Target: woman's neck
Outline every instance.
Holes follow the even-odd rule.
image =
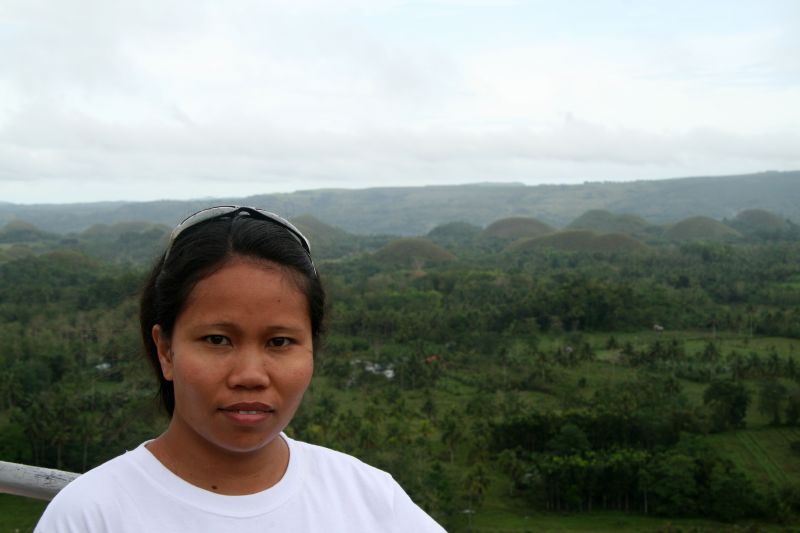
[[[235,452],[218,447],[196,434],[192,435],[174,426],[181,424],[173,418],[167,430],[145,446],[165,467],[184,480],[193,485],[223,495],[243,495],[256,493],[268,489],[280,481],[288,468],[289,456],[289,446],[281,436],[277,436],[264,446],[256,450],[247,452]]]

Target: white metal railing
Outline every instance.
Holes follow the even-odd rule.
[[[43,500],[51,500],[61,489],[80,475],[80,474],[53,469],[0,461],[0,493],[6,493]]]

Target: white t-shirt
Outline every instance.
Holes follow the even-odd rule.
[[[415,504],[390,475],[343,453],[294,440],[282,435],[289,447],[290,458],[287,470],[281,480],[271,488],[255,494],[239,496],[220,495],[192,485],[171,472],[142,445],[82,475],[63,489],[49,505],[35,529],[36,533],[55,532],[174,533],[235,532],[239,533],[262,532],[440,532],[445,531]]]

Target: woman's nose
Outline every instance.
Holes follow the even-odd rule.
[[[261,349],[254,347],[242,347],[234,356],[228,376],[228,385],[232,388],[246,388],[250,389],[259,388],[265,388],[270,385],[269,368],[269,358],[263,353]]]

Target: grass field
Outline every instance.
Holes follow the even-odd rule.
[[[24,533],[31,532],[47,504],[46,501],[37,500],[4,494],[0,494],[0,533]]]
[[[781,532],[800,531],[800,526],[780,526],[772,524],[728,524],[706,520],[670,519],[610,512],[574,514],[546,514],[534,512],[527,514],[524,509],[497,503],[489,503],[475,515],[464,515],[452,531],[483,533],[525,533],[530,532],[543,533],[556,532],[560,533],[605,532],[623,531],[633,533],[675,533],[679,531],[700,533],[725,532]],[[31,533],[47,502],[14,496],[0,494],[0,533]]]
[[[676,339],[682,343],[688,355],[699,353],[703,351],[709,341],[714,341],[722,354],[727,355],[732,351],[736,351],[743,355],[755,352],[762,356],[769,354],[773,349],[782,357],[790,356],[800,363],[800,340],[778,337],[751,337],[743,333],[727,332],[722,331],[714,332],[709,330],[699,331],[665,331],[661,332],[645,330],[645,331],[613,333],[613,335],[619,345],[629,342],[636,348],[643,348],[655,341],[668,342]],[[594,349],[598,351],[598,359],[608,358],[614,351],[605,350],[605,345],[611,334],[607,333],[596,333],[587,336]]]
[[[599,512],[576,514],[556,514],[533,513],[526,515],[516,511],[511,515],[507,510],[486,508],[472,517],[470,524],[467,518],[462,519],[458,531],[471,531],[483,533],[569,533],[598,532],[663,533],[692,532],[696,533],[759,532],[782,532],[799,531],[800,524],[792,526],[747,522],[739,524],[730,524],[706,520],[686,519],[671,519],[613,512]]]
[[[707,437],[720,452],[749,474],[754,482],[764,487],[770,484],[779,485],[800,478],[800,455],[789,448],[791,442],[800,440],[800,428],[777,428],[763,427],[711,435]]]

